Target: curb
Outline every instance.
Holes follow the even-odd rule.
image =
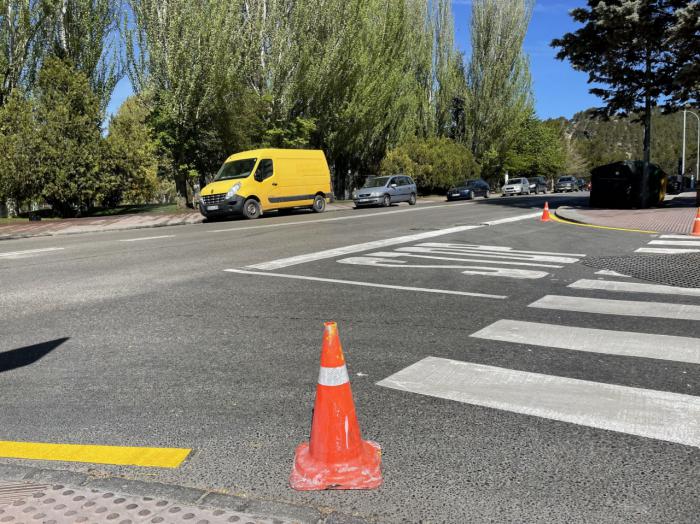
[[[323,511],[312,507],[304,506],[273,500],[255,499],[239,495],[232,495],[216,491],[152,482],[85,474],[66,470],[57,470],[9,464],[0,464],[0,480],[14,482],[26,482],[64,485],[92,489],[106,490],[132,496],[169,498],[179,503],[242,512],[268,515],[272,518],[277,517],[312,524],[370,524],[363,518],[328,510]]]

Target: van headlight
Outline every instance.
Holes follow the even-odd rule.
[[[226,199],[228,199],[234,197],[237,193],[237,192],[241,187],[241,183],[239,182],[234,185],[230,188],[226,194]]]

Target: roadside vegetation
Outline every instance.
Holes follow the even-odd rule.
[[[582,174],[602,158],[637,155],[639,139],[612,141],[603,134],[604,149],[592,143],[608,128],[591,124],[583,134],[580,115],[571,122],[536,118],[528,58],[522,47],[534,6],[533,0],[473,0],[470,56],[463,56],[455,47],[451,0],[324,0],[269,0],[254,2],[239,0],[0,0],[0,210],[14,214],[48,205],[59,216],[94,214],[95,210],[154,204],[190,205],[195,186],[205,184],[231,152],[260,147],[317,148],[327,153],[335,191],[343,199],[369,175],[401,171],[415,178],[423,192],[439,192],[462,179],[481,177],[496,186],[505,174],[554,177],[561,174]],[[643,87],[663,77],[661,96],[676,105],[697,101],[698,1],[648,0],[640,2],[610,2],[663,12],[651,20],[626,21],[655,31],[635,53],[654,49],[654,78],[639,73]],[[591,78],[619,87],[602,97],[610,109],[604,117],[637,110],[640,104],[621,91],[620,64],[605,62],[606,72]],[[579,70],[594,71],[594,57],[583,52],[591,36],[583,33],[554,42]],[[105,113],[115,86],[122,77],[128,79],[135,92],[112,116]],[[628,45],[637,29],[619,34],[619,46]],[[610,34],[621,21],[619,17],[601,26]],[[593,23],[591,16],[579,11],[576,20]],[[654,145],[665,152],[678,146]]]

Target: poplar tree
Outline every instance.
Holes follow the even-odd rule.
[[[503,160],[519,130],[533,110],[533,100],[528,60],[522,48],[534,5],[533,0],[514,0],[507,2],[496,0],[474,0],[472,7],[471,35],[472,51],[467,73],[466,128],[466,139],[476,160],[481,164],[484,176],[493,176],[502,169]]]

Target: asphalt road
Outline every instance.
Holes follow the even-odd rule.
[[[530,215],[540,210],[545,197],[523,197],[384,209],[276,216],[156,229],[5,241],[0,244],[0,440],[194,448],[194,454],[178,469],[161,469],[39,461],[45,467],[219,490],[245,496],[333,510],[380,522],[697,522],[700,494],[697,405],[699,366],[697,362],[699,296],[566,287],[580,281],[638,282],[632,279],[602,275],[580,262],[586,257],[630,254],[654,238],[650,235],[541,222]],[[323,324],[327,320],[338,321],[363,435],[382,444],[384,484],[378,491],[295,493],[287,484],[296,444],[308,438]],[[595,329],[620,331],[624,351],[649,351],[632,355],[611,348]],[[549,196],[550,205],[574,204],[584,196]],[[517,327],[516,340],[497,340]],[[0,458],[0,464],[38,463]],[[679,338],[641,340],[645,334]],[[561,325],[572,329],[569,337],[555,330]]]

